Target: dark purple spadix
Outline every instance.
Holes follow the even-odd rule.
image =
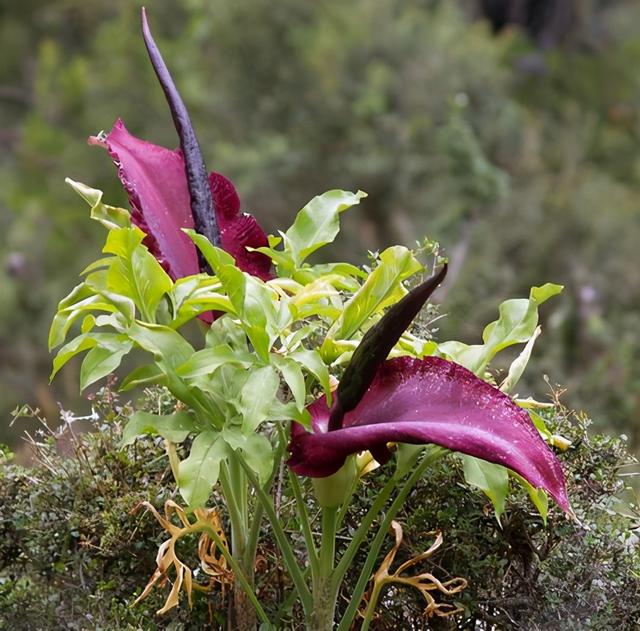
[[[239,269],[267,281],[273,277],[270,259],[262,253],[248,250],[268,245],[268,238],[254,217],[241,211],[240,199],[231,181],[219,173],[214,172],[207,175],[199,146],[187,112],[149,30],[144,9],[142,15],[143,33],[148,52],[168,101],[180,141],[181,149],[172,150],[147,142],[130,134],[122,121],[118,120],[107,134],[89,138],[89,143],[103,147],[107,150],[118,168],[118,175],[129,197],[132,222],[146,233],[144,243],[162,264],[174,280],[196,274],[209,268],[197,253],[193,243],[183,230],[194,229],[233,256]],[[201,318],[210,322],[213,314],[201,314]]]
[[[214,203],[201,150],[187,110],[158,48],[152,36],[147,20],[145,8],[142,7],[142,31],[144,40],[150,59],[169,105],[176,130],[178,134],[185,164],[187,181],[195,227],[197,232],[207,237],[213,245],[221,248],[220,233],[214,210]]]
[[[336,398],[329,421],[329,431],[340,429],[344,414],[355,408],[372,382],[379,367],[386,359],[392,349],[434,291],[446,276],[447,268],[446,263],[440,271],[412,290],[397,303],[391,307],[379,321],[366,332],[354,353],[336,392]]]

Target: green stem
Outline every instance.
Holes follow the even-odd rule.
[[[360,631],[368,631],[371,622],[373,618],[382,587],[386,584],[384,582],[376,583],[373,586],[372,592],[365,612],[363,622]]]
[[[274,507],[272,498],[266,494],[260,485],[255,475],[242,458],[238,458],[240,463],[244,469],[246,474],[254,489],[257,499],[262,505],[271,525],[274,535],[282,553],[284,562],[290,574],[302,604],[307,619],[312,611],[312,597],[294,553],[293,549],[283,529]]]
[[[319,556],[319,576],[324,577],[329,577],[333,571],[335,552],[335,544],[337,520],[337,508],[322,508],[322,538]]]
[[[236,485],[232,479],[226,462],[221,462],[219,479],[222,487],[229,513],[231,528],[232,548],[233,554],[240,559],[245,545],[238,540],[244,533],[245,527],[242,516],[242,511],[238,504],[238,497],[236,493]]]
[[[319,556],[318,571],[313,577],[313,610],[311,620],[311,628],[315,631],[329,631],[333,630],[337,595],[337,591],[334,587],[332,576],[334,567],[336,532],[338,511],[337,507],[322,508],[322,536]]]
[[[283,601],[277,611],[276,616],[276,620],[282,624],[283,619],[288,613],[292,608],[297,596],[297,592],[294,588],[287,596]],[[310,568],[307,567],[304,571],[303,574],[304,579],[307,580],[310,574]]]
[[[294,495],[297,513],[308,554],[309,563],[311,570],[312,576],[315,576],[318,570],[318,557],[307,510],[307,505],[303,498],[302,490],[297,476],[289,469],[289,481]],[[277,426],[280,443],[284,450],[288,441],[286,434],[281,425]]]
[[[260,529],[262,518],[264,514],[264,510],[261,504],[257,503],[253,510],[252,520],[247,539],[245,554],[245,561],[250,561],[252,565],[254,564],[257,551],[257,547],[260,533]]]
[[[247,588],[253,593],[254,579],[254,558],[248,548],[249,536],[247,478],[239,462],[240,455],[234,451],[227,461],[221,464],[220,473],[220,481],[224,491],[229,511],[231,526],[232,553],[247,580],[247,586],[236,580],[233,599],[234,624],[241,631],[247,631],[254,630],[256,626],[255,614],[247,607],[246,601],[248,597]]]
[[[252,510],[251,525],[247,539],[246,558],[251,560],[252,565],[255,561],[260,531],[261,522],[264,514],[264,507],[260,502],[256,502]],[[280,467],[280,463],[282,459],[287,443],[286,438],[280,435],[280,439],[274,455],[274,463],[270,477],[264,488],[271,489],[274,479]]]
[[[337,583],[341,583],[354,558],[369,532],[374,521],[385,505],[397,485],[397,480],[391,478],[378,494],[375,501],[362,520],[360,525],[354,534],[350,543],[339,562],[334,573],[334,579]]]
[[[228,461],[229,467],[229,477],[237,506],[240,520],[242,524],[243,536],[243,545],[246,544],[248,529],[248,485],[246,477],[242,468],[239,462],[239,453],[234,451]]]
[[[256,611],[260,620],[271,628],[272,626],[266,613],[260,604],[254,592],[253,587],[237,562],[223,543],[218,534],[213,528],[206,526],[205,528],[210,537],[214,540],[218,548],[234,572],[235,579],[239,582]]]
[[[338,517],[338,521],[336,530],[339,531],[343,523],[356,490],[358,486],[361,482],[360,475],[356,475],[352,481],[350,489],[341,506]]]
[[[318,555],[313,537],[309,518],[305,501],[304,501],[299,481],[295,473],[289,470],[289,478],[291,487],[294,495],[298,517],[308,554],[309,563],[313,577],[318,573]]]
[[[425,456],[420,464],[415,468],[394,500],[388,510],[370,547],[362,570],[357,583],[351,596],[350,603],[336,631],[347,631],[351,622],[357,614],[357,610],[370,577],[381,547],[388,532],[391,522],[402,507],[406,498],[427,468],[446,451],[439,449],[433,451]],[[340,565],[345,560],[343,556]],[[390,482],[397,482],[392,479]]]

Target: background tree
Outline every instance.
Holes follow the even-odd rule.
[[[455,265],[447,290],[448,317],[440,322],[447,332],[471,342],[501,300],[548,280],[567,285],[565,297],[549,308],[533,374],[544,374],[568,387],[567,404],[587,407],[612,428],[634,433],[640,412],[639,315],[640,162],[638,155],[640,80],[634,70],[640,60],[639,7],[631,1],[571,3],[580,13],[569,29],[545,47],[513,27],[494,34],[488,21],[477,20],[479,3],[426,0],[302,3],[295,1],[240,0],[209,3],[187,0],[179,4],[157,1],[149,7],[156,33],[191,111],[208,164],[236,181],[245,205],[269,230],[285,224],[312,195],[330,188],[365,189],[371,196],[346,222],[347,247],[334,255],[359,260],[363,251],[398,242],[411,243],[426,234],[443,242]],[[123,116],[132,133],[172,147],[178,142],[138,37],[138,15],[126,1],[27,0],[0,6],[3,63],[0,72],[0,239],[3,274],[0,280],[0,405],[5,413],[23,400],[39,404],[55,420],[57,400],[81,410],[72,371],[50,392],[45,336],[57,300],[76,282],[76,272],[94,256],[101,230],[86,220],[86,208],[62,183],[67,175],[104,190],[110,203],[126,204],[104,152],[86,147],[83,139]],[[521,389],[544,394],[548,389],[541,377]]]

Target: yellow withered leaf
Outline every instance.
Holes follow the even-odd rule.
[[[435,540],[428,550],[416,556],[401,564],[395,572],[391,573],[391,567],[403,540],[403,533],[402,528],[398,522],[392,521],[391,527],[395,538],[395,543],[382,562],[379,568],[372,577],[372,585],[369,591],[366,612],[360,615],[372,617],[380,594],[384,586],[394,583],[413,588],[419,591],[427,604],[423,614],[428,617],[436,616],[441,617],[451,616],[463,610],[459,607],[446,603],[438,603],[431,592],[438,592],[447,596],[452,596],[466,588],[467,582],[464,578],[458,577],[443,582],[430,573],[421,573],[411,576],[403,575],[407,570],[428,559],[443,543],[442,532],[435,532],[427,533],[435,535]]]
[[[214,531],[221,541],[224,548],[229,549],[217,509],[195,509],[194,514],[195,520],[190,522],[185,510],[172,500],[168,500],[164,507],[164,517],[148,502],[142,502],[136,509],[143,506],[150,511],[170,536],[168,540],[164,541],[159,547],[156,559],[157,567],[143,591],[133,604],[136,604],[148,596],[155,585],[163,586],[170,580],[168,574],[173,567],[175,574],[170,592],[162,608],[155,612],[160,615],[166,613],[179,604],[181,590],[184,588],[190,608],[192,604],[192,595],[193,589],[210,592],[218,584],[224,597],[226,587],[234,583],[234,576],[223,555],[219,553],[215,542],[207,532]],[[209,583],[205,585],[194,583],[191,569],[178,558],[175,550],[177,541],[184,535],[201,532],[198,544],[198,555],[202,569],[209,578]],[[180,523],[179,525],[171,521],[174,514]]]

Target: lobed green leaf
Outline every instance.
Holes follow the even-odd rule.
[[[483,333],[483,345],[468,345],[455,341],[444,342],[439,345],[440,351],[478,375],[482,375],[490,361],[494,358],[497,353],[511,345],[528,342],[535,333],[538,323],[538,307],[551,297],[560,293],[564,287],[549,283],[539,287],[532,287],[529,299],[513,299],[503,302],[499,308],[499,319],[487,325]]]
[[[350,339],[368,321],[371,316],[380,312],[386,307],[397,302],[408,292],[401,282],[421,270],[422,266],[408,249],[402,246],[393,246],[381,253],[379,264],[368,277],[364,284],[346,304],[342,313],[326,335],[329,340]],[[322,351],[324,357],[328,350],[325,341]]]
[[[482,490],[492,502],[497,520],[500,522],[500,518],[505,509],[505,503],[509,488],[509,471],[506,467],[470,456],[460,454],[459,456],[462,460],[465,479],[468,483]]]
[[[148,434],[160,436],[174,443],[181,443],[192,433],[198,430],[196,421],[192,414],[186,411],[181,411],[168,415],[157,415],[146,412],[138,411],[131,415],[123,430],[121,442],[121,447],[132,444],[137,437]]]
[[[220,463],[229,456],[229,447],[219,432],[205,431],[198,434],[194,439],[189,456],[185,460],[181,461],[179,467],[178,482],[180,493],[191,509],[206,505],[213,486],[218,482]]]

